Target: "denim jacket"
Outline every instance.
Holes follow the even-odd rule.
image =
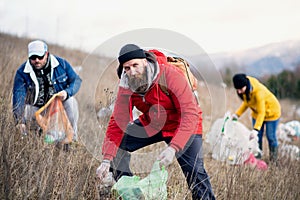
[[[28,59],[19,67],[17,71],[14,79],[13,92],[13,112],[15,119],[19,122],[25,123],[23,115],[25,107],[25,104],[34,104],[37,100],[39,89],[39,85],[34,71]],[[49,54],[49,58],[51,63],[51,80],[54,87],[56,93],[64,90],[68,93],[68,98],[75,95],[79,90],[82,81],[73,69],[71,65],[64,59],[60,58],[60,57]],[[31,99],[31,102],[28,102],[28,99]]]

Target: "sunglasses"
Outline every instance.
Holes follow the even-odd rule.
[[[44,58],[45,54],[43,56],[33,55],[28,59],[32,60],[36,60],[37,57],[39,59],[37,60],[42,60]]]

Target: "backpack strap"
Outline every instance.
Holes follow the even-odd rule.
[[[182,71],[183,72],[185,76],[188,81],[189,85],[192,90],[193,91],[197,89],[193,87],[195,86],[193,84],[194,79],[192,81],[193,76],[189,68],[189,64],[183,58],[179,57],[167,57],[167,61],[170,65],[171,64]]]
[[[192,91],[194,91],[192,81],[190,77],[189,68],[188,70],[189,65],[185,60],[179,57],[167,57],[167,61],[170,65],[171,64],[185,72],[188,82]],[[161,89],[166,95],[170,95],[168,91],[167,83],[166,80],[165,71],[164,69],[159,79],[159,81],[158,83]]]
[[[190,75],[191,75],[188,68],[189,66],[189,65],[183,58],[177,57],[167,57],[167,62],[172,65],[176,67],[182,71],[183,72],[184,72],[189,84],[193,92],[194,90],[192,80],[191,81]],[[167,85],[166,81],[165,70],[163,70],[162,74],[159,80],[159,84],[163,92],[169,95],[169,93],[167,89],[168,88]]]
[[[162,73],[159,78],[158,85],[159,83],[159,86],[164,93],[168,96],[171,94],[168,92],[168,89],[166,81],[165,69],[163,69]]]
[[[174,65],[174,62],[182,62],[186,71],[186,75],[191,89],[194,96],[198,105],[200,105],[200,101],[198,95],[198,93],[196,89],[194,89],[191,78],[190,77],[190,72],[188,68],[189,66],[187,62],[184,59],[180,58],[167,57],[167,60],[169,63]],[[161,76],[159,78],[158,83],[161,90],[168,96],[170,95],[169,91],[168,90],[167,82],[166,80],[165,69],[163,69]]]

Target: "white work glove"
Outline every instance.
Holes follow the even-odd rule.
[[[108,160],[103,160],[98,168],[97,168],[96,173],[97,177],[101,180],[99,181],[103,181],[105,179],[109,172],[110,165],[110,161]]]
[[[58,96],[60,97],[62,101],[66,100],[67,96],[67,92],[65,90],[61,90],[63,91],[58,92]]]
[[[233,121],[237,121],[239,117],[235,114],[232,114],[231,119]]]
[[[168,146],[170,147],[168,147],[163,151],[162,152],[158,157],[158,158],[156,159],[160,161],[160,165],[167,166],[171,164],[175,156],[176,150],[172,147]]]
[[[254,130],[251,131],[249,137],[250,142],[251,140],[258,137],[258,131],[254,129]]]

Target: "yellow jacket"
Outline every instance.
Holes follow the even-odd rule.
[[[262,84],[256,79],[252,77],[248,76],[247,77],[250,81],[251,87],[252,85],[252,90],[250,90],[250,100],[248,101],[246,100],[246,96],[244,93],[243,98],[243,102],[236,112],[235,112],[237,116],[241,116],[246,110],[248,107],[252,110],[251,115],[256,121],[255,126],[254,124],[254,129],[260,130],[264,121],[271,121],[279,119],[281,115],[281,107],[279,102],[275,96]]]

